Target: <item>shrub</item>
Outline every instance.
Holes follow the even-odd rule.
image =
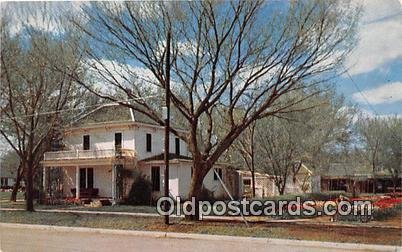
[[[214,202],[215,200],[213,192],[204,187],[202,187],[199,197],[198,201],[205,201]]]
[[[135,179],[131,187],[129,194],[128,193],[127,203],[131,205],[149,205],[151,202],[152,186],[151,182],[147,179],[146,179],[145,175],[140,175],[135,178]]]
[[[345,221],[356,222],[354,221],[366,222],[370,220],[383,221],[395,216],[396,216],[401,212],[402,208],[402,204],[397,204],[392,207],[384,208],[379,208],[377,207],[372,210],[372,212],[371,216],[356,216],[351,213],[351,214],[343,216],[342,215],[338,215],[336,216],[338,221]]]
[[[397,215],[401,212],[402,208],[402,202],[401,204],[397,204],[392,207],[388,208],[375,208],[372,213],[372,218],[375,220],[382,221],[387,219],[391,217],[393,217]]]
[[[332,200],[337,198],[341,195],[349,197],[351,197],[351,194],[346,193],[342,191],[332,191],[330,192],[316,193],[312,193],[304,195],[302,199],[307,200],[325,201]]]
[[[263,198],[263,200],[274,200],[272,201],[287,200],[285,201],[295,200],[297,196],[300,197],[301,201],[311,200],[318,201],[326,201],[335,199],[339,197],[339,195],[350,197],[351,195],[342,191],[333,191],[329,192],[316,193],[298,194],[290,194],[280,195]],[[258,198],[254,198],[257,199],[258,201]]]

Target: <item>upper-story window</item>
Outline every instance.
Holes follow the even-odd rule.
[[[90,136],[88,135],[84,135],[83,138],[83,150],[89,150],[90,148]]]
[[[146,151],[148,152],[152,152],[152,135],[149,133],[147,133],[146,136]]]
[[[115,133],[115,150],[121,150],[122,146],[122,133],[118,132],[119,133]]]
[[[217,176],[218,174],[220,179],[224,178],[222,176],[222,169],[220,168],[214,168],[214,180],[218,180],[218,176]]]
[[[175,153],[176,155],[180,155],[180,139],[176,137],[175,140]]]

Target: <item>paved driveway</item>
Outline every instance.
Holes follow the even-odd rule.
[[[273,251],[277,252],[288,251],[397,251],[397,247],[386,246],[331,243],[300,241],[275,239],[253,238],[224,236],[196,235],[158,232],[147,232],[115,230],[80,228],[61,227],[34,225],[10,224],[0,223],[0,233],[1,237],[0,244],[1,251],[7,252],[12,251],[120,251],[161,251],[165,252],[174,251],[198,251],[205,252],[218,251],[222,252],[227,251],[240,251],[244,252],[259,251]]]

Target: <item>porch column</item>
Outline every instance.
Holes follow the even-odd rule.
[[[80,170],[79,166],[76,166],[76,199],[79,199],[80,195]]]
[[[112,187],[111,190],[112,188],[112,203],[113,205],[116,204],[116,169],[115,165],[112,165],[112,174],[111,172],[112,179],[111,183]]]
[[[43,166],[43,176],[42,180],[43,178],[42,184],[43,182],[43,192],[45,198],[47,195],[46,179],[46,166]]]

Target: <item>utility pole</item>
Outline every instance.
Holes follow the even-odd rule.
[[[165,100],[166,110],[164,114],[165,118],[165,137],[164,158],[165,166],[164,183],[165,181],[164,196],[169,198],[169,144],[170,122],[170,51],[171,29],[169,23],[169,27],[167,31],[166,46],[166,53],[165,72],[166,76],[165,85]],[[165,224],[169,226],[169,216],[165,214]],[[165,205],[165,211],[170,207],[168,202],[166,200]]]

